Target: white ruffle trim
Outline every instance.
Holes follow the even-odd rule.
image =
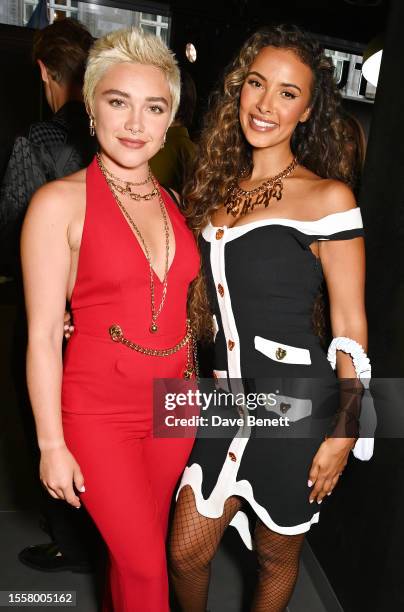
[[[327,358],[334,370],[336,369],[336,351],[339,350],[351,355],[356,374],[363,384],[365,388],[369,388],[369,381],[371,377],[371,367],[369,359],[362,346],[354,340],[347,337],[337,337],[332,340],[327,353]]]
[[[336,369],[336,352],[339,350],[351,355],[356,374],[362,383],[365,389],[368,390],[371,377],[371,366],[370,361],[362,346],[353,339],[346,337],[337,337],[332,340],[327,353],[327,358],[334,370]],[[367,461],[373,456],[374,444],[374,438],[359,438],[356,443],[352,451],[355,457],[361,460]],[[367,406],[367,410],[366,419],[371,418],[373,432],[376,428],[376,415],[371,396],[370,399],[371,406]],[[363,404],[360,419],[363,424],[365,418]]]
[[[365,461],[372,459],[374,448],[374,438],[359,438],[355,444],[354,448],[351,450],[356,458]]]
[[[186,467],[177,493],[176,500],[181,489],[187,485],[191,486],[194,493],[197,509],[200,514],[209,518],[219,518],[223,513],[225,501],[232,495],[243,497],[250,505],[260,520],[269,528],[278,533],[286,535],[293,535],[307,532],[313,524],[319,522],[319,512],[315,513],[310,521],[292,526],[282,526],[275,523],[270,516],[267,510],[255,500],[253,490],[249,481],[244,480],[227,483],[219,478],[209,498],[205,500],[202,494],[203,473],[200,464],[194,463],[190,467]],[[253,542],[249,527],[248,517],[244,512],[238,511],[229,525],[235,527],[246,546],[251,550],[253,549]]]

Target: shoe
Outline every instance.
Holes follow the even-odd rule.
[[[18,556],[20,562],[35,570],[51,572],[71,571],[75,573],[91,573],[93,569],[92,565],[87,561],[72,561],[61,554],[56,544],[52,542],[44,544],[30,546],[22,550]]]

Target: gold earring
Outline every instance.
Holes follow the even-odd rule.
[[[93,117],[91,115],[90,118],[90,123],[89,128],[90,134],[91,136],[95,136],[95,121]]]
[[[167,131],[164,135],[162,143],[160,147],[160,149],[163,149],[165,145],[166,141],[166,139]]]

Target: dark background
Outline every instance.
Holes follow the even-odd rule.
[[[357,5],[345,0],[290,1],[282,2],[251,0],[225,0],[221,2],[210,0],[198,2],[194,0],[174,0],[167,3],[153,3],[161,14],[169,13],[172,19],[170,44],[180,63],[186,67],[196,82],[198,93],[198,107],[195,119],[194,132],[198,129],[210,92],[220,77],[224,68],[250,33],[256,29],[272,22],[293,22],[314,33],[340,39],[342,50],[361,51],[370,39],[384,28],[390,4],[387,0],[359,0]],[[32,69],[31,58],[32,30],[0,24],[0,72],[2,94],[0,100],[0,177],[4,169],[15,134],[22,133],[31,122],[48,111],[41,101],[41,89],[38,71]],[[366,127],[369,121],[371,105],[354,102],[356,110]],[[142,8],[142,3],[128,0],[105,0],[106,4],[124,8]],[[187,42],[193,42],[199,55],[193,65],[186,60],[184,50]],[[95,3],[103,4],[103,0],[95,0]]]
[[[199,98],[194,130],[197,134],[210,91],[239,46],[252,31],[271,22],[294,22],[314,33],[340,39],[341,50],[362,50],[372,37],[382,31],[386,32],[382,68],[375,105],[350,101],[349,108],[370,130],[368,149],[361,194],[359,198],[366,231],[367,269],[367,309],[370,331],[369,350],[374,376],[403,377],[404,364],[403,287],[404,180],[404,52],[403,47],[404,3],[400,0],[274,2],[251,0],[230,0],[226,2],[175,0],[164,7],[172,16],[171,45],[180,62],[184,63],[196,82]],[[311,530],[309,540],[346,612],[397,610],[404,609],[404,590],[402,586],[404,558],[404,444],[401,440],[377,440],[374,458],[367,464],[352,459],[337,489],[322,511],[320,524]],[[32,30],[0,24],[0,177],[7,160],[14,137],[45,113],[38,72],[33,68],[30,58]],[[185,63],[184,48],[187,41],[196,45],[198,56],[195,64]],[[128,8],[129,2],[115,2],[116,6]]]

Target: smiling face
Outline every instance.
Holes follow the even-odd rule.
[[[250,145],[255,148],[263,148],[270,147],[283,143],[289,143],[296,125],[300,122],[306,121],[310,114],[310,101],[313,76],[310,67],[303,63],[292,50],[268,46],[261,49],[253,61],[241,90],[239,115],[241,127],[246,138]]]
[[[168,82],[163,72],[155,66],[136,63],[119,63],[109,68],[97,84],[94,96],[93,110],[97,135],[102,151],[113,163],[126,168],[139,168],[155,155],[162,145],[166,131],[170,123],[171,97]]]

